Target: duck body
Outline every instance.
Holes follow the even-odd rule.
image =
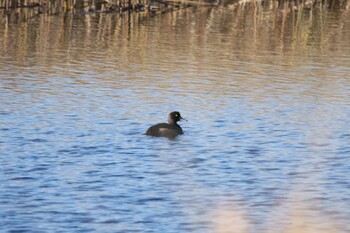
[[[183,131],[181,127],[176,123],[182,119],[183,119],[180,114],[179,112],[171,112],[168,117],[168,123],[160,123],[149,127],[145,134],[150,136],[161,137],[174,138],[181,134],[183,134]]]
[[[148,128],[147,132],[146,130],[146,135],[152,136],[163,137],[175,137],[180,134],[183,134],[183,131],[181,127],[177,124],[159,123]]]

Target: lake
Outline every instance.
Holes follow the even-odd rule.
[[[220,232],[261,233],[350,232],[350,226],[350,19],[350,7],[334,8],[317,5],[313,7],[293,5],[279,6],[272,2],[234,4],[215,7],[190,8],[161,14],[136,13],[86,14],[59,16],[41,16],[23,21],[2,15],[0,29],[0,227],[3,232]],[[177,109],[186,120],[179,122],[185,133],[173,140],[143,135],[148,127],[158,122],[166,122],[168,114]]]

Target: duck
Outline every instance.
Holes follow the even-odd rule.
[[[178,111],[172,111],[168,116],[168,123],[159,123],[148,128],[145,134],[150,136],[161,137],[166,137],[172,139],[176,138],[179,135],[183,134],[183,129],[176,123],[181,120],[185,120]]]

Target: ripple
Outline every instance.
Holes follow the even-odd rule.
[[[22,177],[15,177],[9,180],[16,181],[22,181],[35,180],[35,178],[31,177],[24,176]]]
[[[107,224],[117,224],[122,223],[126,220],[111,219],[107,219],[109,220],[106,220],[100,223]]]
[[[47,142],[49,141],[45,139],[35,138],[37,139],[31,139],[27,141],[38,143]]]
[[[141,204],[145,204],[151,202],[161,202],[166,201],[166,198],[159,198],[153,197],[155,198],[144,198],[137,200],[137,203]]]

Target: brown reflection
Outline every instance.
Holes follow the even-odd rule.
[[[0,63],[5,75],[10,74],[26,73],[21,68],[30,68],[38,77],[58,76],[79,77],[88,72],[103,74],[106,79],[99,78],[98,82],[105,82],[110,86],[110,81],[121,76],[118,88],[129,85],[131,80],[136,80],[134,84],[146,88],[154,84],[158,88],[168,88],[176,86],[190,91],[194,90],[221,95],[239,91],[253,92],[257,99],[265,98],[266,93],[257,90],[267,90],[278,95],[280,91],[290,91],[288,83],[303,84],[306,77],[322,77],[322,80],[308,80],[310,89],[324,87],[325,93],[329,93],[329,86],[336,93],[340,86],[332,81],[332,72],[329,68],[333,66],[342,68],[336,73],[342,77],[346,76],[349,60],[350,30],[347,26],[350,22],[350,8],[348,4],[341,4],[340,9],[334,6],[317,4],[299,4],[266,1],[262,2],[241,2],[213,8],[205,8],[189,9],[151,16],[145,13],[125,14],[98,14],[69,16],[43,16],[20,24],[3,17],[0,27]],[[165,77],[176,80],[169,82]],[[203,85],[199,90],[198,83]]]
[[[179,49],[201,61],[202,56],[210,56],[218,52],[241,59],[250,56],[252,52],[269,51],[275,53],[284,53],[309,55],[314,50],[324,51],[330,55],[334,55],[349,44],[349,31],[346,26],[349,22],[349,6],[339,3],[344,8],[326,7],[319,4],[313,5],[270,2],[247,2],[215,8],[199,8],[193,11],[180,11],[172,12],[164,16],[158,16],[156,20],[144,14],[128,14],[121,16],[117,14],[89,15],[73,18],[73,16],[59,17],[45,17],[22,24],[11,24],[5,16],[0,27],[1,38],[0,43],[0,53],[25,61],[29,57],[35,57],[47,61],[47,57],[53,49],[70,54],[74,54],[74,48],[80,47],[90,51],[79,51],[78,55],[83,57],[86,52],[107,50],[110,55],[123,49],[127,56],[135,52],[127,46],[149,50],[148,45],[155,41],[159,46],[182,45]],[[227,51],[215,51],[215,47],[202,52],[199,48],[205,46],[215,46],[220,43]],[[151,33],[150,28],[159,32]],[[244,50],[244,55],[238,52]]]

